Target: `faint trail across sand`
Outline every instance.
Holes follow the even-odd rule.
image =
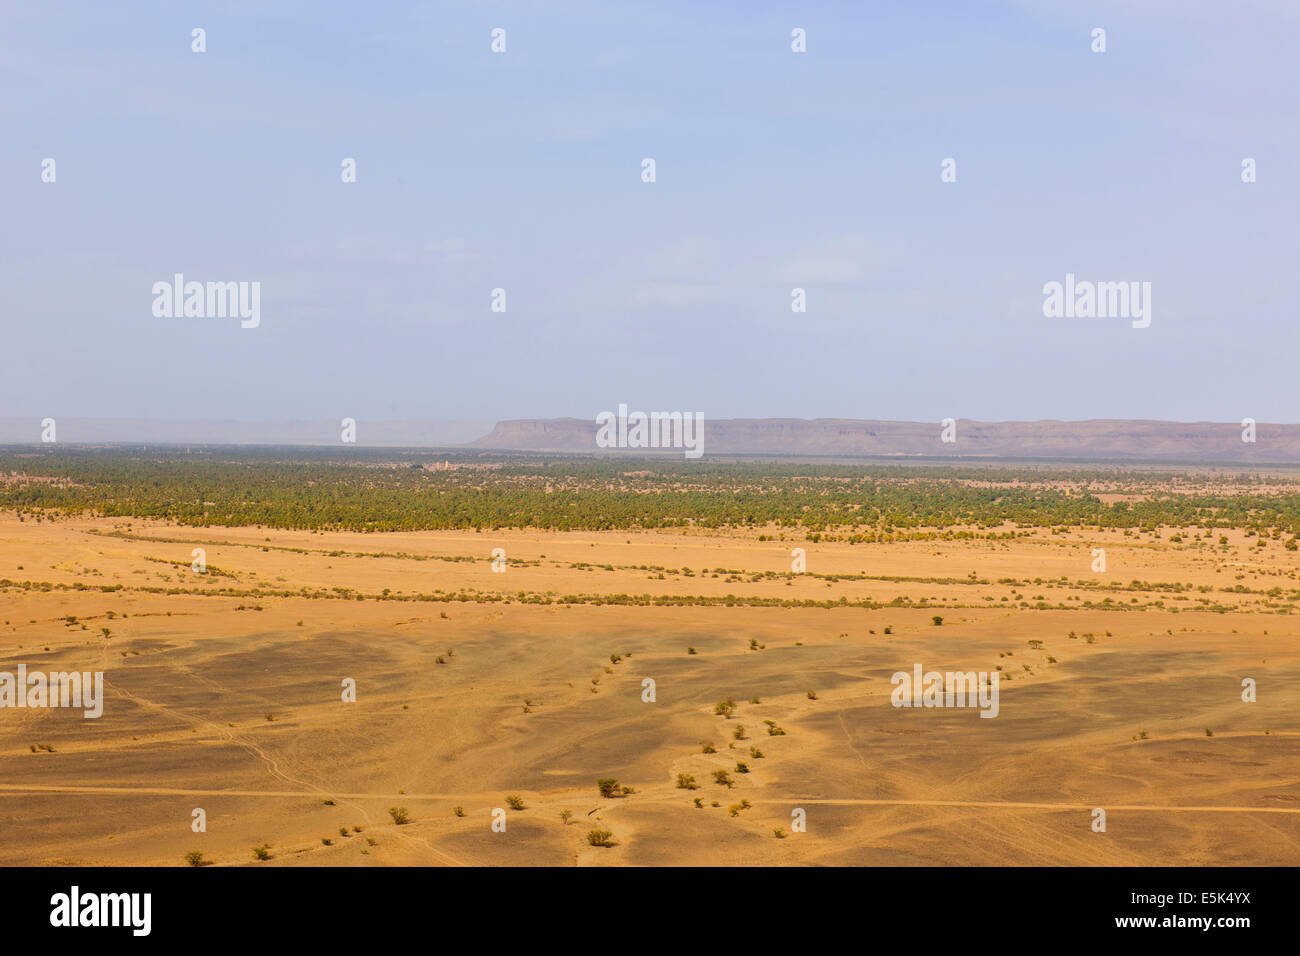
[[[1108,811],[1161,812],[1220,812],[1300,814],[1300,808],[1215,806],[1143,805],[1112,804],[1103,800],[1094,804],[999,801],[919,800],[801,798],[791,797],[777,800],[759,799],[764,803],[788,803],[792,805],[897,806],[988,808],[993,809],[1027,809],[1073,811],[1089,811],[1100,805]],[[300,798],[328,795],[338,798],[360,800],[449,800],[465,798],[464,794],[438,794],[350,793],[325,790],[297,791],[191,789],[152,787],[108,787],[60,785],[0,784],[0,794],[74,793],[79,794],[186,796],[210,796]]]
[[[169,796],[174,795],[299,798],[325,796],[344,799],[414,799],[447,800],[463,798],[464,795],[448,794],[348,793],[324,789],[285,791],[255,790],[195,789],[153,787],[107,787],[63,785],[0,784],[0,793],[57,793],[151,795]]]
[[[999,801],[905,800],[867,799],[790,799],[791,804],[865,806],[921,806],[1051,810],[1074,811],[1090,811],[1098,805],[1108,811],[1214,812],[1265,813],[1300,814],[1300,807],[1287,808],[1214,806],[1141,805],[1127,805],[1113,804],[1101,801],[1095,804],[1065,804]]]

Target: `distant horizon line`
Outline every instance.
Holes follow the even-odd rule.
[[[684,444],[683,412],[628,413],[621,404],[616,435],[607,411],[590,418],[466,419],[272,419],[254,420],[186,418],[0,418],[0,446],[26,449],[45,445],[246,448],[359,448],[475,450],[479,452],[642,455],[654,456],[670,447],[683,448],[687,458],[699,458],[709,448],[711,456],[899,460],[938,459],[1046,461],[1173,461],[1300,464],[1300,424],[1257,422],[1246,417],[1239,422],[1184,422],[1154,419],[1050,419],[995,421],[947,418],[937,422],[846,418],[706,418],[694,412],[696,436]],[[670,441],[659,441],[665,427]]]
[[[169,417],[62,415],[24,416],[0,416],[0,427],[18,424],[40,423],[45,417],[72,422],[172,425],[205,424],[266,426],[270,425],[335,423],[341,418],[290,416],[271,418],[225,417]],[[982,424],[1032,424],[1047,423],[1080,424],[1103,422],[1186,425],[1219,425],[1239,427],[1247,420],[1263,425],[1300,426],[1300,421],[1273,421],[1245,417],[1241,419],[1125,418],[1115,417],[977,418],[966,416],[951,416],[955,421]],[[452,418],[430,417],[365,417],[347,416],[359,422],[390,425],[402,424],[421,425],[493,425],[508,422],[594,422],[597,416],[554,415],[550,416],[529,416]],[[788,415],[748,416],[740,415],[712,416],[703,413],[706,421],[727,422],[861,422],[916,425],[938,425],[946,419],[915,418],[876,418],[822,415],[809,417]]]

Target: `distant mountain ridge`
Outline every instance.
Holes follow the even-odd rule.
[[[1121,420],[990,422],[956,419],[954,443],[943,442],[941,423],[838,419],[705,419],[703,455],[760,455],[834,457],[935,457],[1153,460],[1158,461],[1300,463],[1300,425],[1260,423],[1254,426],[1254,442],[1243,441],[1242,423],[1180,422]],[[591,419],[562,418],[500,421],[489,434],[470,443],[471,447],[499,450],[637,455],[682,453],[678,450],[596,447],[597,424]]]
[[[1242,423],[1112,420],[1005,422],[955,421],[955,442],[943,443],[941,423],[843,419],[704,419],[703,455],[839,458],[920,458],[1111,460],[1281,464],[1300,463],[1300,424],[1257,423],[1254,442],[1242,442]],[[543,453],[683,456],[683,449],[602,448],[597,445],[598,424],[592,419],[562,418],[491,421],[459,420],[383,421],[360,418],[355,422],[357,447],[428,448],[466,448]],[[58,444],[260,445],[341,446],[341,419],[272,421],[57,418]],[[43,428],[40,418],[0,418],[0,444],[39,445]]]

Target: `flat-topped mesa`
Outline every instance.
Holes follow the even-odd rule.
[[[1138,420],[983,422],[961,419],[933,423],[838,419],[709,419],[706,412],[703,429],[707,455],[761,455],[835,457],[952,457],[1210,462],[1300,463],[1300,425],[1244,422],[1171,422]],[[594,453],[636,456],[663,451],[631,447],[600,448],[597,438],[600,426],[594,417],[499,421],[489,434],[470,443],[471,447],[511,451]]]

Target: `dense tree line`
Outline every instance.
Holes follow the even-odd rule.
[[[0,452],[0,506],[25,516],[74,514],[161,519],[189,525],[254,525],[293,529],[397,531],[528,527],[561,530],[703,527],[776,527],[815,533],[840,531],[858,540],[887,540],[915,529],[998,529],[1008,522],[1021,527],[1085,527],[1147,530],[1162,528],[1248,528],[1260,534],[1296,536],[1300,531],[1300,497],[1287,477],[1108,468],[1084,469],[974,465],[866,464],[595,458],[351,449],[347,453],[314,449],[92,450],[39,447]],[[1100,491],[1143,497],[1105,502]]]

